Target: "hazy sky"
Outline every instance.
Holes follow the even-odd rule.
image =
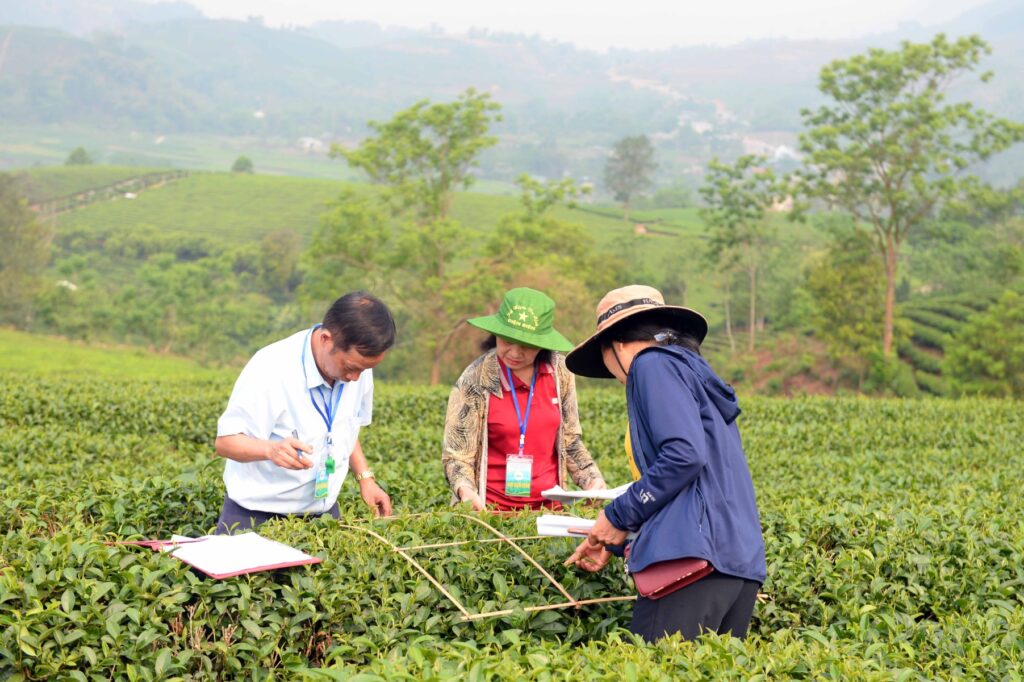
[[[894,29],[901,21],[917,21],[926,25],[948,20],[988,0],[690,0],[628,0],[614,3],[606,0],[360,0],[188,0],[210,17],[243,19],[250,15],[262,15],[268,25],[302,25],[321,20],[369,20],[385,25],[425,28],[436,23],[448,32],[461,33],[472,27],[519,33],[538,34],[546,38],[572,42],[581,47],[602,50],[610,46],[634,48],[654,48],[705,43],[724,44],[750,39],[779,37],[802,38],[828,38],[851,37]]]

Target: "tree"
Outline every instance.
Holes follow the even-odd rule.
[[[260,241],[260,274],[267,294],[279,302],[284,303],[291,299],[294,290],[298,283],[298,261],[301,249],[301,238],[295,231],[288,229],[279,229],[266,234]]]
[[[748,351],[754,351],[756,337],[758,272],[774,233],[767,212],[784,192],[781,184],[770,168],[764,168],[765,158],[756,156],[742,156],[732,165],[724,164],[715,159],[709,164],[705,184],[700,191],[705,203],[699,212],[709,228],[709,251],[716,262],[723,264],[735,262],[741,265],[747,277],[748,289]]]
[[[236,159],[231,168],[231,173],[237,173],[250,174],[254,173],[254,165],[251,159],[248,156],[242,155]]]
[[[869,235],[850,224],[833,227],[830,247],[807,269],[806,286],[813,299],[812,325],[814,336],[825,343],[833,360],[856,376],[858,388],[862,387],[870,367],[872,356],[879,348],[877,328],[881,321],[884,295],[883,278],[883,265],[874,254],[874,244]]]
[[[488,134],[490,125],[501,118],[495,113],[501,108],[488,95],[469,88],[455,102],[436,104],[423,100],[400,112],[387,122],[370,121],[369,126],[377,134],[365,139],[355,150],[349,151],[337,145],[331,145],[331,158],[344,158],[350,166],[361,169],[375,182],[385,186],[388,201],[397,211],[411,211],[420,222],[442,221],[448,218],[455,190],[469,187],[474,179],[471,174],[483,150],[496,144],[498,139]]]
[[[608,290],[626,280],[631,272],[618,256],[598,253],[584,225],[555,216],[552,211],[559,205],[573,205],[577,197],[588,192],[588,188],[579,188],[572,179],[540,181],[525,174],[516,179],[520,190],[520,208],[501,217],[468,278],[472,282],[489,282],[490,291],[480,291],[476,299],[485,301],[487,306],[497,306],[502,292],[514,286],[528,286],[552,293],[558,303],[558,328],[571,337],[583,338],[593,330],[593,292]]]
[[[471,185],[479,154],[498,141],[487,133],[500,108],[487,94],[468,89],[454,102],[434,104],[424,100],[400,112],[387,122],[370,122],[375,133],[350,152],[334,144],[330,156],[343,158],[353,167],[361,169],[384,190],[373,198],[346,193],[336,204],[314,239],[309,263],[314,271],[342,270],[349,281],[372,282],[398,304],[407,335],[426,341],[431,358],[430,383],[440,382],[442,360],[453,329],[462,317],[450,294],[461,283],[451,264],[457,255],[465,256],[465,245],[472,242],[473,233],[449,217],[455,190]],[[324,279],[313,272],[307,291],[328,299],[336,281],[325,287]]]
[[[653,182],[652,176],[657,167],[654,157],[654,150],[646,135],[621,138],[615,145],[605,167],[605,183],[617,201],[623,204],[624,220],[628,222],[631,203],[638,193],[652,186]]]
[[[909,232],[965,191],[971,182],[963,174],[970,167],[1024,138],[1024,125],[997,118],[967,102],[948,103],[945,95],[952,82],[976,69],[982,57],[991,50],[977,35],[950,41],[942,33],[927,44],[904,43],[895,52],[878,49],[827,65],[820,74],[819,90],[832,101],[802,115],[809,129],[801,135],[801,148],[805,155],[806,170],[801,175],[805,194],[848,212],[872,229],[877,252],[883,260],[886,285],[882,331],[883,355],[892,356],[899,251]],[[987,81],[991,74],[983,74],[980,80]]]
[[[26,327],[31,318],[32,302],[40,287],[42,269],[48,264],[51,236],[50,231],[39,222],[19,192],[15,178],[11,174],[0,173],[0,243],[4,244],[0,252],[0,321]]]
[[[91,165],[94,163],[92,158],[83,147],[79,146],[70,153],[66,159],[65,166],[86,165]]]
[[[1012,291],[1005,291],[998,302],[982,313],[970,317],[956,334],[953,342],[947,349],[944,365],[944,370],[958,392],[1017,398],[1024,397],[1024,296]]]

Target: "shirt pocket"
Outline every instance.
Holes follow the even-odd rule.
[[[361,418],[357,416],[352,416],[344,417],[340,416],[336,419],[332,433],[332,438],[334,443],[332,451],[336,459],[342,460],[347,462],[356,444],[361,426]]]

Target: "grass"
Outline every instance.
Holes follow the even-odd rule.
[[[25,180],[25,196],[31,204],[73,194],[89,189],[105,187],[118,182],[162,170],[157,168],[130,166],[56,166],[30,169],[24,172]]]
[[[328,202],[338,195],[341,185],[336,181],[260,175],[239,175],[227,173],[200,173],[162,187],[142,192],[133,200],[118,199],[94,204],[60,217],[60,229],[95,228],[130,231],[142,226],[152,226],[160,231],[204,236],[220,242],[240,243],[256,240],[274,230],[289,229],[309,238]]]
[[[30,375],[112,378],[127,377],[142,381],[162,379],[223,379],[231,381],[238,369],[210,369],[186,358],[163,355],[137,348],[92,346],[59,338],[32,334],[0,328],[0,371],[23,372]]]

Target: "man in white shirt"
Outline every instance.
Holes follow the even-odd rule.
[[[227,459],[224,474],[226,494],[217,527],[218,534],[250,529],[271,518],[289,515],[339,515],[337,497],[349,469],[358,481],[362,498],[378,516],[391,514],[391,500],[376,482],[358,440],[359,429],[371,422],[373,389],[372,368],[378,365],[394,342],[396,332],[393,317],[383,302],[366,292],[353,292],[340,297],[328,310],[322,323],[258,350],[241,372],[217,428],[216,453]]]

